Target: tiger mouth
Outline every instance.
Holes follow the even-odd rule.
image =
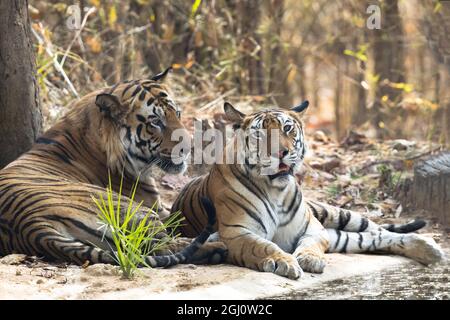
[[[280,162],[278,167],[279,173],[282,172],[286,172],[290,170],[291,169],[290,166],[289,166],[286,164],[282,162]]]
[[[288,175],[293,175],[293,168],[290,166],[282,162],[281,161],[278,167],[278,172],[272,175],[268,175],[271,180],[281,177],[290,176]]]

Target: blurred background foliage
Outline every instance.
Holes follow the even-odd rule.
[[[322,129],[339,141],[352,129],[362,130],[368,137],[416,139],[450,143],[450,101],[448,92],[450,65],[450,8],[437,0],[259,0],[82,0],[78,1],[30,0],[29,7],[37,53],[38,71],[45,127],[51,125],[71,100],[95,89],[127,79],[147,77],[172,65],[175,69],[170,78],[171,85],[184,109],[184,119],[218,117],[225,98],[245,111],[266,106],[290,107],[307,98],[311,105],[307,120],[309,127]],[[381,29],[370,30],[365,24],[370,16],[366,9],[372,4],[379,5],[381,16]],[[79,28],[70,28],[67,22],[79,19]]]

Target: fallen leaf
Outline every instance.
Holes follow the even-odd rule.
[[[99,53],[102,51],[102,47],[101,43],[99,39],[95,37],[88,37],[86,41],[86,43],[90,49],[92,53],[98,54]]]

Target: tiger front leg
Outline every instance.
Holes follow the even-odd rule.
[[[147,177],[139,182],[139,186],[136,192],[135,197],[135,201],[139,202],[143,201],[144,206],[151,208],[155,210],[161,220],[167,219],[170,215],[170,207],[164,204],[164,203],[161,199],[159,191],[153,178]]]
[[[225,227],[221,226],[220,236],[228,248],[228,254],[227,261],[233,264],[264,272],[271,272],[281,276],[287,277],[291,279],[298,279],[303,275],[303,271],[294,256],[285,252],[274,243],[263,238],[245,228],[237,226],[231,226]]]
[[[305,233],[298,241],[298,243],[293,255],[297,260],[301,268],[305,271],[313,273],[322,273],[326,265],[325,253],[329,244],[329,237],[327,232],[320,223],[313,216]]]
[[[167,206],[161,199],[159,195],[150,195],[152,196],[147,196],[144,203],[147,207],[151,208],[156,212],[160,219],[164,221],[165,220],[170,217],[170,207]],[[141,201],[138,198],[137,201]]]

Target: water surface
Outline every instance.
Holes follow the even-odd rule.
[[[343,299],[348,300],[369,299],[422,299],[445,300],[450,299],[450,287],[449,283],[450,273],[450,262],[448,258],[450,255],[450,250],[446,250],[447,260],[442,263],[430,267],[426,267],[414,262],[398,267],[393,267],[374,273],[329,281],[313,287],[296,291],[287,295],[274,297],[276,299]]]

